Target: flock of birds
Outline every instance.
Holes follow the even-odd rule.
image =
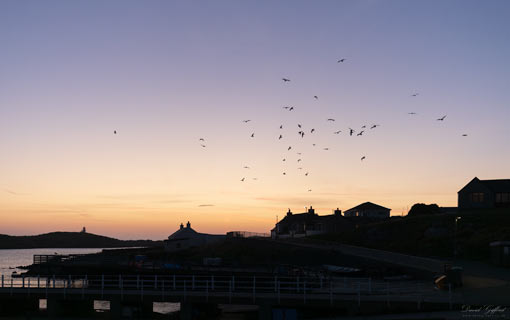
[[[373,130],[380,126],[379,124],[372,124],[371,126],[363,125],[358,131],[352,128],[348,128],[348,133],[350,137],[355,136],[359,137],[364,135],[367,131]],[[298,129],[297,134],[302,138],[308,134],[312,135],[316,132],[316,128],[311,128],[307,133],[300,122],[296,125]],[[207,146],[204,138],[199,138],[199,143],[202,148],[206,148]],[[296,109],[292,106],[284,106],[283,109],[290,112]],[[291,79],[284,77],[280,79],[285,83],[290,83]],[[306,178],[309,174],[309,172],[304,170],[302,166],[296,169],[305,171],[304,175]],[[448,115],[445,115],[435,120],[437,121],[444,121]],[[342,58],[336,61],[338,63],[344,63],[347,58]],[[362,163],[366,159],[366,155],[361,155],[360,160]],[[326,122],[335,122],[335,118],[327,118]],[[342,130],[333,131],[333,134],[337,135],[343,132]],[[282,140],[285,136],[282,134],[278,134],[278,140]],[[251,122],[251,119],[242,120],[243,123],[247,124]],[[411,97],[416,97],[420,94],[418,92],[411,94]],[[240,182],[246,182],[246,177],[241,177]],[[251,132],[250,138],[255,138],[255,132]],[[418,114],[415,112],[409,112],[408,114],[413,116]],[[303,158],[299,157],[296,163],[301,163]],[[319,100],[319,96],[314,95],[312,99]],[[323,147],[322,150],[328,151],[330,147]],[[292,150],[292,146],[287,146],[287,151]],[[286,162],[288,158],[284,157],[281,162]],[[242,169],[250,169],[250,167],[245,165]],[[284,171],[281,175],[286,176],[288,172]],[[280,130],[284,128],[283,124],[279,126]],[[301,152],[297,152],[297,156],[301,156]],[[112,132],[117,135],[117,129]],[[463,138],[467,136],[467,134],[462,134]],[[255,176],[252,180],[258,180]],[[308,189],[308,193],[312,191],[312,189]],[[317,146],[314,142],[312,146]]]

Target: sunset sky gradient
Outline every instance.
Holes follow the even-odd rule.
[[[335,207],[345,210],[368,200],[392,209],[392,215],[400,215],[417,201],[455,207],[458,190],[476,175],[482,179],[510,178],[510,62],[510,1],[63,1],[6,1],[0,3],[0,234],[22,235],[57,231],[78,231],[85,225],[90,232],[126,239],[163,239],[176,230],[178,224],[189,220],[197,231],[215,233],[238,230],[268,232],[290,207],[296,213],[313,204],[319,214],[329,214]],[[381,124],[360,137],[350,137],[347,129]],[[302,124],[307,135],[299,137],[297,123]],[[205,138],[206,149],[200,146],[199,138]],[[283,106],[294,106],[295,111],[285,111]],[[292,80],[284,84],[282,76]],[[445,121],[435,121],[446,114]]]

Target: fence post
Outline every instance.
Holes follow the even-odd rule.
[[[22,279],[22,288],[25,288],[25,277],[23,274]]]
[[[40,288],[40,275],[38,275],[37,278],[37,288]]]
[[[4,276],[2,273],[1,278],[1,287],[4,288]]]
[[[452,292],[451,283],[449,283],[449,309],[452,310]]]
[[[333,304],[333,282],[331,281],[333,281],[331,278],[330,283],[330,306],[334,305]]]
[[[358,307],[360,306],[361,298],[361,285],[359,281],[358,282]]]
[[[303,284],[303,294],[304,304],[306,304],[306,281],[304,281]]]

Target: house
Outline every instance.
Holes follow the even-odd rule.
[[[391,209],[369,202],[365,202],[344,212],[344,217],[356,217],[377,218],[389,218]]]
[[[486,180],[481,180],[476,177],[472,180],[458,192],[458,205],[459,209],[490,208],[504,207],[509,208],[510,206],[510,179]]]
[[[225,235],[215,235],[200,233],[191,228],[190,222],[188,221],[185,228],[182,222],[179,229],[167,238],[169,239],[164,241],[165,250],[170,252],[177,251],[194,247],[198,247],[210,244],[219,242],[225,239]]]
[[[340,232],[352,227],[350,222],[341,215],[341,210],[336,209],[333,214],[318,216],[312,206],[306,211],[308,212],[295,214],[289,209],[285,217],[280,221],[276,225],[271,231],[271,237],[274,239],[295,238],[334,232]]]

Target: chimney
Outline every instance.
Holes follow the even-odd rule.
[[[340,213],[342,213],[341,209],[340,211],[338,207],[335,211],[334,209],[334,215],[337,216],[341,216],[342,214]]]
[[[289,207],[287,214],[287,216],[291,216],[292,214],[291,210],[290,209]]]
[[[180,229],[183,229],[184,227],[183,223],[180,224]]]
[[[308,213],[311,214],[315,214],[315,211],[311,205],[309,209],[308,208]]]
[[[186,229],[187,227],[189,229],[191,226],[189,220],[186,225]]]

